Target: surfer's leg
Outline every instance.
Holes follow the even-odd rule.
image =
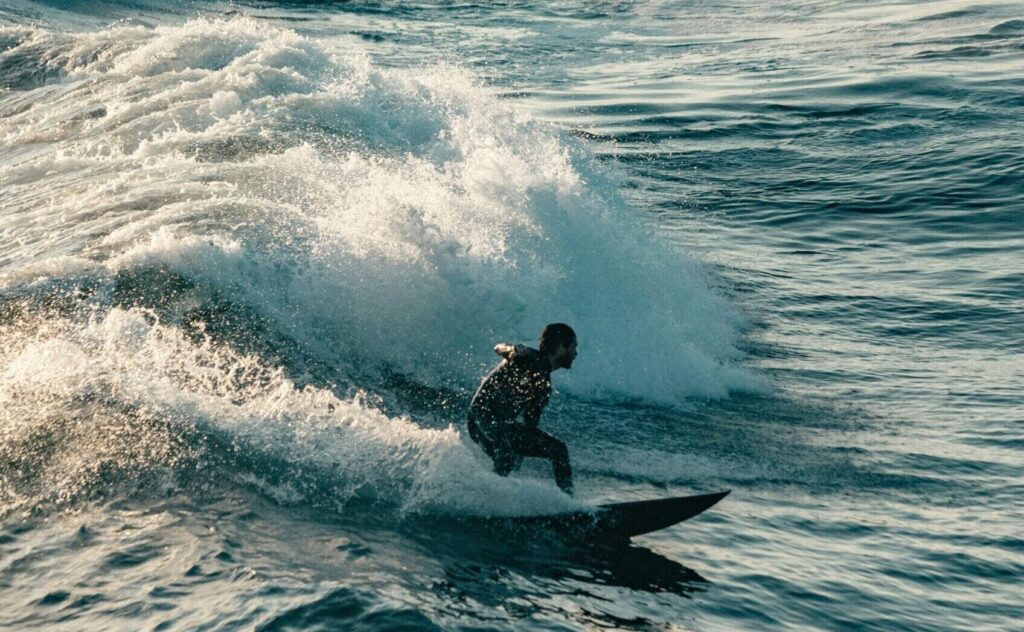
[[[563,442],[536,427],[526,427],[514,433],[509,433],[508,440],[512,447],[519,455],[549,459],[552,463],[556,484],[565,492],[571,494],[573,489],[572,474],[567,447]]]
[[[469,436],[487,455],[493,459],[493,451],[490,440],[481,428],[479,423],[474,417],[469,417],[467,424],[467,428]]]
[[[492,458],[494,462],[494,471],[501,476],[506,476],[519,466],[521,459],[517,454],[506,437],[503,436],[498,438],[493,444],[493,449]]]
[[[468,420],[467,427],[470,438],[478,445],[493,462],[495,471],[502,476],[507,475],[512,469],[509,465],[511,449],[507,442],[500,439],[496,441],[486,432],[478,420],[471,416]]]
[[[501,476],[506,476],[520,465],[522,458],[511,446],[505,432],[491,424],[481,424],[475,417],[471,416],[468,420],[467,427],[470,438],[491,458],[494,464],[494,471]]]

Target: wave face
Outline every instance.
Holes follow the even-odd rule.
[[[65,466],[42,497],[67,495],[96,463],[94,450],[162,466],[197,447],[176,449],[147,423],[170,419],[201,434],[224,433],[272,458],[346,472],[341,501],[367,487],[393,505],[431,505],[462,497],[470,510],[488,494],[461,490],[458,473],[477,469],[492,488],[509,486],[476,464],[454,430],[429,430],[380,410],[394,377],[465,397],[494,358],[490,348],[498,340],[530,341],[548,321],[570,321],[580,334],[582,360],[560,384],[577,396],[675,402],[761,388],[758,378],[736,364],[739,315],[714,289],[700,266],[659,243],[617,194],[618,181],[595,163],[582,144],[519,115],[459,69],[441,66],[405,70],[378,68],[360,51],[330,46],[251,19],[198,19],[167,27],[119,26],[85,35],[34,28],[7,29],[3,64],[21,69],[10,87],[0,128],[7,150],[0,174],[5,184],[3,287],[8,335],[24,340],[7,351],[0,386],[11,452],[25,451],[39,432],[62,435]],[[119,431],[164,442],[153,448],[105,445],[97,428],[64,427],[111,415],[125,420]],[[459,424],[456,408],[440,422]],[[420,496],[430,486],[438,487],[433,499]]]

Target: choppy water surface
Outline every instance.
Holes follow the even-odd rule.
[[[0,11],[0,625],[14,629],[901,629],[1015,629],[1024,615],[1024,395],[1024,133],[1024,16],[1019,3],[719,2],[488,3],[456,6],[401,3],[188,3],[170,10],[149,2],[65,3],[15,0]],[[509,480],[497,477],[459,431],[468,400],[500,340],[531,341],[545,322],[570,321],[581,335],[580,358],[571,372],[560,372],[544,425],[568,442],[578,475],[576,500],[560,495],[539,462]],[[541,536],[488,533],[474,517],[559,511],[595,503],[728,489],[733,495],[705,516],[622,547],[583,547]]]

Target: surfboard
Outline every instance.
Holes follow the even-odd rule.
[[[728,491],[692,496],[607,504],[599,506],[593,510],[541,516],[518,517],[513,520],[517,529],[542,529],[570,537],[591,540],[627,540],[633,537],[670,527],[704,512],[729,494]]]

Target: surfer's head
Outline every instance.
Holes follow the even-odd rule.
[[[540,351],[547,356],[553,370],[561,368],[570,368],[577,354],[576,334],[571,327],[563,323],[555,323],[547,325],[541,335],[539,343]]]

